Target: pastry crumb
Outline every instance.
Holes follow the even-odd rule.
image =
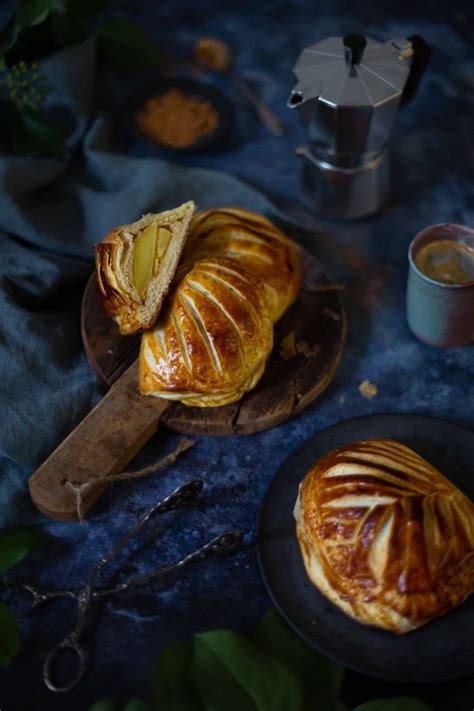
[[[340,319],[340,314],[326,307],[321,310],[322,314],[329,318],[330,318],[335,321],[339,321]]]
[[[378,393],[378,389],[376,385],[368,380],[364,380],[358,387],[359,390],[362,396],[369,400],[375,397]]]
[[[294,331],[290,331],[280,342],[280,348],[279,352],[281,357],[285,360],[289,360],[296,355],[295,339],[295,335]]]
[[[305,356],[307,359],[315,357],[319,351],[319,344],[317,344],[311,349],[306,341],[298,341],[296,344],[296,352]]]
[[[307,288],[308,291],[312,293],[327,293],[344,291],[346,290],[346,286],[342,284],[335,283],[331,283],[323,284],[316,283],[314,284],[310,284]]]

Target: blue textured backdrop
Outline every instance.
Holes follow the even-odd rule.
[[[77,585],[93,564],[147,505],[182,481],[200,475],[206,482],[205,494],[197,510],[170,515],[157,542],[132,550],[123,571],[145,570],[159,560],[170,560],[229,525],[253,532],[258,508],[271,477],[286,455],[314,432],[341,419],[371,412],[404,411],[438,415],[474,427],[474,353],[472,347],[443,351],[417,343],[405,324],[404,305],[408,243],[423,226],[442,221],[473,223],[472,122],[474,71],[469,3],[398,3],[395,11],[392,3],[294,2],[241,2],[234,4],[177,0],[170,4],[119,2],[115,7],[136,17],[163,45],[183,52],[199,35],[217,35],[236,48],[236,70],[254,81],[262,96],[286,121],[290,133],[281,139],[268,136],[227,80],[217,81],[234,102],[238,134],[226,152],[182,158],[180,163],[230,171],[269,195],[283,211],[299,201],[299,160],[293,152],[304,136],[296,116],[284,107],[292,82],[291,68],[301,48],[328,35],[361,32],[378,39],[421,33],[434,48],[433,58],[415,101],[400,112],[394,132],[393,149],[394,187],[390,206],[377,217],[351,224],[325,223],[298,209],[298,214],[314,224],[312,232],[298,236],[325,265],[332,279],[347,283],[348,340],[343,360],[334,382],[312,407],[277,429],[250,437],[204,438],[169,471],[137,484],[122,483],[109,490],[85,525],[44,524],[59,539],[47,559],[40,554],[23,569],[29,577],[50,586]],[[56,603],[22,620],[24,643],[20,656],[8,671],[0,670],[0,706],[2,710],[83,708],[102,696],[147,694],[151,661],[166,643],[189,638],[192,632],[219,626],[245,629],[257,621],[270,604],[257,570],[255,552],[251,546],[230,560],[209,562],[168,583],[104,605],[96,619],[94,667],[74,694],[59,698],[46,691],[41,680],[41,660],[46,650],[69,630],[69,603]],[[474,682],[467,681],[408,690],[433,701],[438,710],[471,710]],[[408,691],[350,673],[346,683],[347,694],[354,701]],[[177,437],[163,430],[143,450],[136,463],[150,462],[172,446]],[[81,284],[64,291],[70,301],[62,317],[69,319],[67,328],[78,329],[71,316],[79,307]],[[94,389],[76,336],[74,362],[92,398]],[[369,402],[360,396],[357,385],[366,378],[378,385],[378,396]],[[135,142],[128,147],[135,157],[155,154],[145,143]],[[24,431],[25,448],[35,414],[29,412]],[[81,407],[68,403],[77,419],[88,402],[82,395]],[[189,74],[189,69],[176,64],[171,70]]]

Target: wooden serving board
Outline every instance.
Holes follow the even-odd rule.
[[[141,397],[138,388],[138,364],[136,360],[124,373],[98,404],[56,449],[32,476],[29,481],[30,495],[36,507],[45,515],[53,519],[69,521],[79,519],[78,502],[76,489],[96,479],[113,476],[123,470],[158,428],[161,416],[167,407],[167,401]],[[81,494],[80,507],[83,516],[87,512],[107,488],[107,482],[96,485]]]
[[[194,408],[158,398],[142,396],[139,392],[137,361],[140,337],[122,337],[115,323],[106,317],[100,305],[94,275],[87,284],[82,303],[81,328],[85,350],[92,369],[109,389],[107,394],[32,476],[29,484],[32,500],[40,511],[49,517],[60,520],[78,520],[77,489],[83,487],[80,508],[83,516],[107,488],[104,478],[115,475],[124,468],[158,428],[160,421],[175,431],[190,434],[225,435],[254,433],[280,424],[312,402],[331,381],[339,363],[345,336],[345,318],[339,295],[336,291],[319,292],[313,290],[328,283],[322,267],[309,253],[302,251],[303,285],[299,298],[276,326],[273,351],[262,378],[254,389],[244,395],[240,402],[217,408]],[[291,333],[294,337],[294,353],[285,359],[280,353],[281,340]],[[99,485],[92,485],[97,478],[101,480]]]
[[[177,402],[171,403],[160,421],[175,431],[187,434],[222,435],[249,434],[274,427],[300,411],[314,400],[332,380],[341,356],[345,335],[345,316],[338,291],[319,293],[310,291],[314,286],[327,284],[328,280],[318,261],[308,252],[301,250],[301,262],[303,270],[303,284],[300,297],[275,326],[274,349],[262,378],[254,389],[248,393],[237,403],[215,408],[188,407]],[[81,330],[85,350],[91,368],[106,386],[111,386],[138,356],[140,336],[121,336],[116,324],[106,316],[100,305],[95,279],[93,274],[85,289],[82,307]],[[279,354],[281,340],[293,330],[295,343],[305,343],[313,356],[308,358],[302,352],[285,361]]]

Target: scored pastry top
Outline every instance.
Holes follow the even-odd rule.
[[[174,289],[167,305],[154,328],[143,335],[140,356],[139,378],[140,390],[143,394],[178,400],[187,405],[203,407],[225,405],[239,400],[245,392],[254,387],[262,375],[273,344],[273,324],[296,298],[300,287],[300,270],[296,246],[266,218],[241,208],[226,207],[207,210],[197,213],[191,222],[188,239],[176,276]]]
[[[263,285],[260,280],[233,260],[220,257],[210,257],[198,261],[175,288],[154,329],[143,334],[140,356],[139,379],[141,393],[172,399],[178,399],[190,405],[206,406],[223,405],[239,399],[243,393],[254,385],[262,374],[273,340],[273,329],[266,305]]]
[[[192,221],[189,236],[183,256],[184,266],[206,256],[219,256],[231,258],[247,268],[263,282],[270,316],[273,322],[277,321],[296,298],[301,287],[301,279],[297,246],[267,218],[250,211],[234,207],[222,207],[197,212]]]
[[[295,511],[298,538],[308,574],[314,584],[343,610],[360,621],[402,633],[415,628],[456,606],[474,591],[474,504],[435,468],[408,447],[392,440],[368,440],[351,444],[331,452],[315,463],[301,484]]]

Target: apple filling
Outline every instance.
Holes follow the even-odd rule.
[[[171,236],[170,230],[153,223],[145,228],[138,236],[135,240],[134,249],[133,273],[136,288],[139,294],[140,298],[144,299],[147,291],[148,286],[152,278],[158,271],[161,262],[168,247]]]

